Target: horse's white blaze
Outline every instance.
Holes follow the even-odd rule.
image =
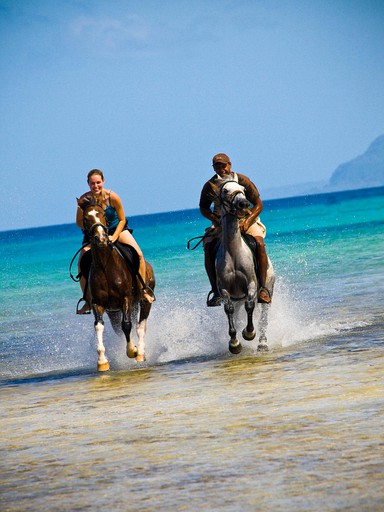
[[[99,221],[98,220],[97,214],[100,213],[95,209],[88,211],[88,215],[91,215],[93,217],[93,221],[95,222]]]

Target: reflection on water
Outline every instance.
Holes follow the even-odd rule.
[[[101,509],[147,511],[158,510],[291,511],[358,510],[382,510],[384,503],[382,487],[382,391],[383,354],[378,342],[364,340],[364,333],[354,332],[353,337],[280,349],[265,355],[222,356],[218,358],[180,361],[136,370],[78,376],[12,385],[2,388],[2,457],[0,463],[2,510],[97,510]]]

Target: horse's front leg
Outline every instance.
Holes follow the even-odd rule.
[[[97,365],[98,371],[105,371],[109,370],[109,363],[105,355],[105,348],[103,342],[104,322],[103,320],[104,308],[93,304],[93,310],[95,318],[95,322],[94,324],[97,340],[97,344],[98,360]]]
[[[229,294],[226,290],[222,289],[221,294],[223,298],[224,305],[224,309],[228,319],[230,340],[229,343],[229,351],[233,354],[237,354],[241,352],[242,348],[241,344],[237,338],[236,334],[236,329],[234,319],[235,308]]]

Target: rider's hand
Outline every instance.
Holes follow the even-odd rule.
[[[240,231],[243,233],[247,232],[251,224],[252,223],[248,220],[250,219],[241,219],[239,223]]]

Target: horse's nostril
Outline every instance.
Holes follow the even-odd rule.
[[[250,205],[249,201],[246,199],[241,199],[239,202],[239,206],[243,209],[245,209],[249,207]]]

